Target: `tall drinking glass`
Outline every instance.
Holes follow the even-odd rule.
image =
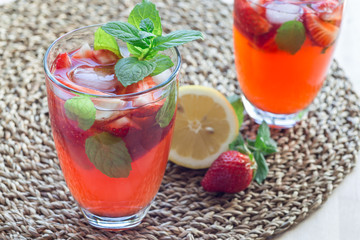
[[[278,127],[285,128],[292,127],[306,112],[307,107],[311,104],[321,88],[326,77],[327,70],[331,62],[342,19],[343,5],[343,0],[289,0],[285,1],[273,0],[235,0],[234,9],[234,23],[233,32],[235,59],[238,80],[243,94],[243,101],[247,112],[257,123],[265,120],[268,124]]]
[[[88,26],[66,34],[55,41],[47,50],[44,60],[49,111],[53,135],[58,156],[64,177],[72,195],[79,205],[88,222],[95,227],[107,229],[123,229],[133,227],[139,224],[146,214],[151,203],[158,191],[166,168],[175,119],[178,87],[178,75],[181,61],[178,50],[174,48],[164,52],[171,58],[175,65],[159,76],[154,76],[153,80],[156,84],[150,88],[127,94],[118,95],[111,93],[118,85],[113,68],[101,65],[98,61],[104,61],[108,64],[107,51],[91,51],[95,33],[99,26]],[[81,104],[91,113],[91,106],[95,107],[95,120],[90,122],[86,117],[75,119],[71,114],[71,107],[74,102]],[[68,53],[74,66],[71,70],[61,69],[63,53]],[[75,54],[84,54],[85,50],[94,55],[77,58]],[[127,54],[126,44],[119,42],[122,53]],[[97,55],[107,53],[102,56]],[[75,101],[70,104],[70,100]]]

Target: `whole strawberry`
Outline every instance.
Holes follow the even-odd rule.
[[[207,172],[201,183],[204,189],[209,192],[216,192],[235,193],[243,190],[247,188],[251,182],[253,177],[254,166],[255,162],[250,160],[248,156],[241,153],[237,151],[226,151],[219,156],[213,163]]]

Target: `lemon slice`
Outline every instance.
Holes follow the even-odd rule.
[[[179,98],[173,138],[169,158],[173,162],[182,166],[194,169],[208,168],[212,163],[220,154],[228,149],[228,145],[234,140],[238,133],[239,127],[237,116],[233,108],[226,98],[219,92],[212,88],[202,86],[192,85],[190,86],[182,86],[179,90]]]

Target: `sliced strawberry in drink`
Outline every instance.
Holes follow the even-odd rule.
[[[59,77],[56,77],[57,80],[66,86],[72,89],[85,93],[97,95],[110,95],[106,93],[105,93],[92,89],[81,86],[78,85],[68,80],[65,80]]]
[[[69,53],[62,53],[58,55],[55,61],[55,63],[56,69],[60,69],[69,68],[71,67],[71,60],[68,54]]]
[[[119,94],[126,94],[139,92],[144,91],[153,87],[157,85],[156,84],[151,76],[147,76],[149,77],[146,77],[142,80],[136,83],[130,85],[120,90]]]
[[[86,44],[83,44],[81,48],[73,55],[73,58],[79,58],[77,59],[88,58],[92,58],[93,54],[93,50],[91,48],[88,43],[84,43]]]
[[[115,136],[120,137],[125,137],[131,129],[137,130],[141,130],[141,127],[133,120],[126,116],[125,116],[110,122],[100,127],[101,129],[102,130],[107,132]]]
[[[342,17],[342,3],[341,5],[338,1],[332,0],[324,0],[326,1],[322,1],[315,3],[311,4],[311,7],[316,11],[318,15],[322,20],[331,22],[337,25],[339,25],[341,21]]]
[[[256,36],[258,36],[266,33],[270,31],[272,25],[253,8],[250,6],[243,3],[243,1],[239,1],[238,0],[239,4],[235,4],[235,25],[239,27],[243,32]]]
[[[96,62],[100,64],[115,64],[118,60],[119,59],[117,55],[109,50],[105,49],[102,49],[98,50],[94,50],[93,53],[93,57]]]
[[[306,10],[305,17],[305,24],[307,31],[308,31],[311,38],[316,45],[318,45],[322,47],[327,47],[331,45],[336,39],[338,35],[339,27],[329,22],[325,21],[321,19],[316,15],[312,13],[308,12],[308,10]]]

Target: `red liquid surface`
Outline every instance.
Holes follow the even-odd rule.
[[[108,118],[97,120],[88,131],[84,131],[77,126],[77,122],[70,119],[66,116],[64,106],[67,93],[51,82],[47,80],[49,110],[55,143],[62,170],[67,184],[73,196],[81,206],[96,215],[112,217],[128,216],[136,213],[148,205],[155,196],[158,190],[164,174],[167,163],[175,115],[167,127],[161,128],[156,121],[156,115],[165,100],[153,102],[137,108],[136,101],[146,101],[150,99],[140,99],[127,103],[124,110],[111,111],[112,115]],[[102,132],[107,132],[123,139],[132,159],[130,175],[126,178],[112,178],[104,174],[91,163],[85,152],[85,142],[88,137]],[[70,85],[77,81],[76,85],[108,94],[116,94],[124,92],[124,87],[117,81],[112,81],[114,64],[101,64],[91,58],[76,59],[72,58],[72,65],[67,68],[57,69],[55,64],[53,68],[54,76],[64,84]],[[95,70],[101,72],[108,80],[107,84],[96,83],[96,76],[89,77]],[[78,72],[77,79],[73,79],[74,69],[78,69],[92,67],[88,71]],[[81,76],[87,76],[82,83]],[[132,91],[138,90],[133,87]]]
[[[234,39],[235,61],[238,79],[241,88],[245,96],[253,105],[262,110],[273,113],[280,114],[290,114],[298,112],[306,108],[314,99],[322,86],[325,79],[327,70],[329,66],[334,49],[334,43],[326,47],[314,41],[315,30],[309,30],[309,19],[307,24],[307,15],[312,15],[316,21],[320,23],[331,24],[330,28],[338,30],[341,21],[342,5],[330,10],[323,7],[321,11],[315,7],[319,5],[321,1],[304,1],[303,4],[297,3],[301,10],[296,19],[304,24],[306,36],[305,41],[299,50],[294,54],[279,49],[275,41],[275,37],[279,28],[282,23],[272,23],[268,18],[266,7],[270,4],[278,3],[280,4],[285,3],[280,1],[265,1],[264,7],[258,6],[244,0],[236,0],[234,11],[234,24],[233,33]],[[270,24],[270,29],[264,34],[255,34],[248,31],[247,26],[240,18],[244,19],[244,9],[249,7],[254,9],[260,17]],[[337,20],[324,21],[320,18],[324,16],[325,10],[331,13],[337,11]],[[338,4],[338,2],[331,1],[333,5]]]

